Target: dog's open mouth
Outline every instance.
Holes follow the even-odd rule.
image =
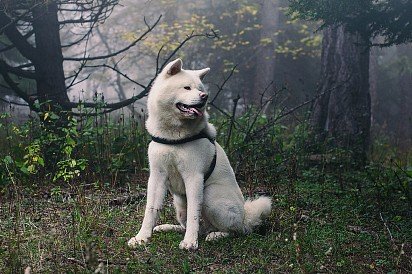
[[[201,103],[193,105],[188,105],[181,103],[177,103],[176,106],[181,112],[182,113],[188,116],[195,116],[199,117],[203,116],[202,108],[204,107],[206,103]]]

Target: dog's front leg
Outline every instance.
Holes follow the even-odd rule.
[[[162,208],[163,203],[166,192],[166,181],[167,177],[165,172],[155,170],[151,170],[150,176],[148,181],[147,196],[147,202],[143,222],[139,233],[128,241],[128,245],[133,248],[138,244],[140,245],[146,243],[152,235],[152,230],[156,223],[160,209]]]
[[[203,189],[204,185],[203,180],[203,175],[192,175],[184,178],[185,186],[186,190],[187,204],[187,215],[186,232],[183,240],[179,246],[181,249],[194,250],[198,249],[198,243],[199,223],[201,216],[201,206],[203,202]]]

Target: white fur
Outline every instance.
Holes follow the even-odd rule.
[[[244,203],[245,213],[245,217],[244,221],[245,227],[247,231],[251,232],[254,226],[255,227],[261,225],[262,221],[262,219],[266,218],[270,215],[271,209],[271,199],[268,197],[259,197],[258,199],[254,200],[246,200],[245,205]]]
[[[229,233],[227,232],[211,232],[206,236],[205,241],[214,241],[219,239],[224,238],[229,236]]]
[[[204,183],[204,175],[207,171],[213,159],[216,147],[207,139],[200,139],[186,143],[177,145],[168,145],[151,142],[148,150],[150,169],[150,174],[147,191],[147,202],[144,219],[139,233],[128,241],[130,247],[146,243],[151,236],[167,190],[173,194],[176,216],[180,225],[161,225],[156,227],[154,231],[163,231],[172,230],[179,231],[186,229],[184,238],[179,247],[183,249],[193,250],[198,248],[198,234],[208,235],[206,240],[212,240],[228,236],[229,232],[240,233],[248,233],[266,217],[270,214],[271,206],[271,198],[261,197],[256,200],[245,202],[228,159],[220,145],[216,143],[217,160],[215,169],[208,180]],[[204,106],[201,110],[203,116],[192,116],[184,114],[176,106],[177,102],[189,105],[194,105],[201,102],[200,93],[206,93],[201,80],[210,69],[196,70],[182,70],[182,60],[177,59],[166,66],[157,78],[150,92],[148,99],[148,119],[146,123],[146,128],[151,135],[167,139],[181,139],[195,135],[204,130],[213,138],[216,134],[216,130],[208,121],[208,115]],[[190,90],[183,88],[190,86]]]
[[[155,227],[154,226],[153,232],[164,232],[171,231],[180,232],[184,232],[185,230],[185,228],[181,225],[163,224],[164,225],[159,225]]]

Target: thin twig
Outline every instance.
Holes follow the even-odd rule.
[[[66,257],[66,261],[67,260],[71,262],[73,262],[83,267],[84,268],[88,267],[87,266],[86,263],[83,262],[75,258],[71,257]]]
[[[286,111],[282,110],[280,114],[274,118],[271,122],[268,123],[263,127],[258,130],[254,131],[253,134],[251,134],[249,139],[253,138],[260,133],[265,130],[269,128],[275,124],[280,120],[285,117],[299,109],[313,102],[320,97],[329,92],[332,92],[344,85],[347,81],[346,81],[341,84],[324,91],[318,94],[312,98],[308,100],[303,102],[295,107],[291,108]]]
[[[233,99],[233,101],[234,105],[232,111],[231,120],[228,131],[227,138],[225,143],[225,147],[228,149],[229,147],[232,130],[235,122],[235,118],[237,107],[238,102],[240,98],[240,97],[239,93],[235,99]]]
[[[29,105],[27,104],[15,102],[7,100],[4,99],[0,97],[0,101],[4,102],[8,104],[16,105],[21,106],[25,106],[29,107]]]
[[[393,242],[394,240],[391,232],[386,222],[383,217],[381,212],[378,214],[380,215],[380,219],[381,219],[390,237],[390,241]]]
[[[222,84],[218,87],[218,90],[213,98],[210,102],[212,105],[216,99],[219,95],[228,81],[233,75],[235,70],[237,67],[237,65],[235,65],[231,70],[229,74],[224,80]]]
[[[104,68],[108,68],[114,71],[118,74],[125,78],[131,82],[137,85],[142,88],[146,89],[147,87],[140,83],[132,79],[126,74],[122,72],[118,69],[116,67],[105,64],[102,64],[98,65],[86,65],[85,68],[97,68],[101,67]]]

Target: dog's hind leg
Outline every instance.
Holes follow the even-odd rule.
[[[173,194],[173,200],[176,212],[176,217],[179,223],[179,225],[169,224],[164,224],[156,226],[153,230],[153,232],[163,232],[172,231],[181,232],[185,232],[186,221],[187,215],[187,205],[185,197],[180,196],[175,194],[174,196]]]
[[[153,231],[154,232],[165,232],[169,231],[184,232],[185,230],[186,229],[182,226],[180,225],[166,224],[162,224],[164,225],[159,225],[154,228]]]
[[[176,212],[176,218],[180,225],[184,228],[186,227],[187,217],[187,202],[186,197],[178,195],[174,194],[176,195],[173,195],[173,201]]]

